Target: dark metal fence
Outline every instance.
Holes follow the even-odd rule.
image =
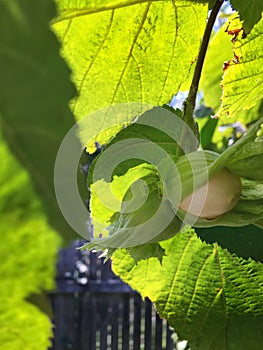
[[[128,285],[124,283],[112,272],[110,260],[104,264],[97,254],[85,252],[77,249],[84,242],[76,241],[72,246],[61,251],[58,265],[56,282],[57,290],[51,294],[51,300],[54,313],[54,337],[52,350],[65,350],[69,349],[80,350],[173,350],[174,346],[171,338],[172,332],[166,321],[161,319],[155,311],[151,302],[147,298],[144,302],[138,293],[132,290]]]

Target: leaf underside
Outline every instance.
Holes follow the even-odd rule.
[[[231,0],[232,5],[239,13],[240,18],[243,23],[243,27],[246,33],[249,33],[253,27],[261,18],[263,10],[263,4],[261,0],[245,1],[247,0]]]
[[[40,195],[51,223],[68,241],[73,238],[74,234],[67,224],[58,207],[54,193],[53,176],[55,160],[61,142],[74,123],[73,116],[68,107],[68,102],[75,94],[75,89],[69,80],[70,74],[69,69],[59,55],[59,45],[54,34],[49,30],[49,21],[57,14],[52,0],[40,0],[32,5],[26,0],[0,1],[0,87],[1,91],[0,104],[1,125],[3,134],[11,149],[30,174],[36,189]]]
[[[193,230],[188,230],[160,244],[166,250],[161,264],[157,259],[153,258],[135,264],[133,260],[125,250],[118,250],[113,257],[113,270],[126,282],[145,297],[149,297],[155,304],[160,315],[168,319],[169,323],[175,330],[181,339],[187,339],[192,350],[234,350],[241,348],[260,350],[263,342],[263,268],[261,264],[249,259],[245,260],[236,257],[216,244],[212,245],[203,243],[196,236]]]
[[[37,349],[45,350],[50,346],[51,328],[51,321],[40,310],[25,302],[26,298],[33,294],[37,295],[45,290],[50,290],[54,288],[55,265],[58,247],[61,243],[60,239],[47,223],[41,204],[35,194],[28,174],[10,153],[0,133],[0,157],[3,161],[0,170],[0,218],[0,230],[1,236],[0,255],[1,259],[0,272],[0,310],[0,348],[4,350],[22,349],[35,350],[37,345]],[[50,310],[45,308],[46,312]]]
[[[247,37],[242,38],[242,30],[234,41],[234,47],[235,59],[225,71],[222,82],[223,92],[222,99],[222,103],[217,116],[222,116],[229,115],[230,117],[236,115],[243,110],[249,109],[254,106],[263,98],[262,87],[263,80],[262,76],[263,56],[262,38],[263,32],[263,19],[261,19],[253,28]]]
[[[78,91],[78,95],[72,102],[72,109],[77,119],[83,118],[96,109],[118,103],[131,102],[151,103],[157,105],[168,103],[189,75],[190,68],[197,56],[201,38],[203,34],[207,12],[207,4],[179,0],[175,2],[167,1],[106,1],[95,3],[89,0],[84,1],[58,1],[59,16],[53,26],[63,45],[62,53],[73,71],[73,79]]]

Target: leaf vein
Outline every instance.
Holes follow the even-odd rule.
[[[151,5],[151,3],[149,3],[146,8],[144,13],[138,30],[135,36],[132,44],[126,61],[116,86],[111,100],[110,105],[113,104],[118,91],[122,80],[124,76],[131,58],[132,58],[134,48],[138,38],[143,28],[145,22],[147,18],[147,15]]]
[[[124,4],[123,2],[122,2],[118,4],[105,6],[90,8],[79,9],[77,8],[73,8],[64,12],[62,11],[60,16],[54,20],[53,20],[52,24],[60,22],[74,18],[93,14],[107,11],[112,10],[119,9],[136,5],[146,3],[149,5],[154,2],[167,2],[167,0],[130,0],[129,3]]]
[[[184,259],[183,258],[186,253],[187,255],[187,250],[192,240],[196,239],[196,237],[195,235],[191,235],[186,243],[186,244],[183,248],[181,253],[180,256],[176,270],[174,271],[174,275],[168,295],[165,302],[164,309],[163,307],[164,312],[165,312],[168,305],[169,300],[173,292],[173,288],[175,284],[177,277],[177,275],[180,270],[180,268],[182,264]]]
[[[112,26],[114,15],[114,9],[111,13],[111,15],[108,27],[104,37],[99,46],[97,51],[93,57],[85,73],[84,74],[79,87],[79,95],[81,94],[82,90],[84,87],[85,80],[87,79],[88,74],[90,71],[95,62],[105,43],[108,37]],[[74,104],[72,108],[74,112],[76,110],[77,102],[78,104],[78,99],[77,97],[74,101]]]

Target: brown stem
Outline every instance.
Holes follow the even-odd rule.
[[[190,128],[194,131],[195,135],[199,138],[199,134],[198,129],[193,117],[198,89],[199,83],[204,61],[208,46],[211,33],[218,13],[224,1],[225,0],[218,0],[213,8],[209,17],[207,23],[204,34],[197,60],[192,81],[190,87],[188,96],[184,103],[183,119]]]

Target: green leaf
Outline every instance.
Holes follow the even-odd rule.
[[[0,270],[0,348],[4,350],[24,349],[33,350],[46,350],[50,344],[51,330],[52,326],[49,319],[33,306],[27,303],[22,299],[30,297],[32,293],[38,294],[54,288],[55,265],[58,251],[61,241],[60,237],[53,231],[46,221],[41,204],[33,190],[28,173],[20,166],[3,141],[0,132],[0,157],[3,161],[0,170],[0,218],[0,230],[1,234],[0,257],[1,261]]]
[[[234,43],[234,50],[236,59],[232,63],[225,72],[222,83],[223,89],[222,104],[218,113],[219,116],[230,115],[228,116],[236,115],[244,109],[249,109],[257,104],[262,99],[263,95],[261,85],[263,81],[262,75],[263,55],[262,41],[263,29],[263,19],[261,19],[254,27],[250,33],[246,38],[242,38],[242,34],[240,32]]]
[[[212,243],[217,242],[222,248],[226,248],[230,252],[236,254],[236,255],[245,259],[251,258],[257,261],[263,262],[263,254],[262,250],[263,244],[263,229],[257,227],[253,225],[241,227],[219,227],[221,226],[206,228],[195,228],[197,235],[203,240],[208,243]]]
[[[220,156],[212,166],[214,169],[219,168],[225,166],[231,171],[249,180],[263,182],[263,175],[262,171],[263,159],[263,144],[258,138],[258,132],[260,131],[263,118],[256,122],[242,138],[224,152]]]
[[[229,116],[225,115],[221,115],[219,119],[219,126],[228,126],[228,124],[231,128],[231,124],[237,122],[241,123],[241,126],[245,129],[243,130],[249,129],[250,125],[261,118],[263,113],[263,99],[260,99],[256,104],[255,106],[247,110],[244,109],[240,111],[235,115]]]
[[[263,219],[256,221],[255,224],[256,226],[262,229],[263,229]]]
[[[150,165],[142,164],[137,167],[133,167],[127,171],[126,175],[119,176],[115,176],[113,180],[110,184],[103,180],[96,181],[94,184],[91,184],[91,191],[92,193],[90,205],[92,217],[92,222],[94,230],[94,236],[99,237],[104,232],[105,228],[110,224],[115,213],[120,212],[123,199],[125,194],[133,183],[137,180],[151,174],[153,172],[153,168]],[[113,201],[112,195],[116,199]],[[126,162],[126,166],[128,165]]]
[[[204,94],[204,99],[207,106],[211,106],[216,114],[220,106],[222,92],[221,82],[224,71],[223,69],[224,65],[226,70],[232,69],[231,63],[233,65],[234,53],[232,49],[233,45],[231,41],[231,37],[227,32],[227,28],[233,26],[240,29],[241,25],[235,14],[229,18],[227,23],[219,29],[219,31],[215,33],[210,42],[203,69],[200,84],[200,86]],[[229,115],[221,114],[218,120],[218,127],[223,126],[224,130],[217,128],[211,141],[216,144],[218,148],[225,148],[225,146],[222,147],[222,143],[227,143],[227,139],[232,136],[231,124],[238,122],[240,123],[244,130],[247,125],[261,117],[263,105],[262,100],[259,100],[256,105],[248,110],[242,109],[235,115]],[[206,143],[203,147],[204,148],[208,147]],[[201,144],[202,142],[202,133],[201,135]]]
[[[51,344],[50,339],[52,335],[52,325],[49,319],[37,309],[37,308],[30,304],[22,301],[14,301],[10,299],[2,299],[0,305],[0,344],[1,350],[16,350],[20,349],[31,350],[45,350],[49,348]]]
[[[78,90],[78,95],[72,103],[72,109],[77,119],[83,118],[96,109],[113,104],[136,101],[157,105],[168,103],[189,75],[190,68],[195,61],[199,50],[200,40],[203,35],[208,8],[207,4],[179,0],[175,2],[168,1],[147,1],[135,0],[115,1],[111,0],[95,2],[90,0],[76,1],[58,1],[59,17],[53,22],[53,27],[62,42],[63,48],[62,52],[73,71],[73,79]]]
[[[24,298],[32,293],[36,293],[44,289],[50,290],[54,288],[55,264],[59,241],[55,234],[46,223],[43,215],[34,213],[34,218],[30,219],[29,217],[21,218],[18,210],[13,209],[13,213],[9,215],[6,214],[1,221],[0,228],[2,244],[1,245],[0,254],[2,263],[0,268],[1,278],[1,284],[0,297],[9,297],[15,299]]]
[[[149,243],[151,244],[146,244],[137,246],[130,248],[127,250],[130,255],[137,264],[140,260],[145,260],[149,258],[153,257],[157,258],[161,263],[163,258],[165,254],[165,252],[161,245],[157,243]]]
[[[233,56],[232,45],[229,35],[225,32],[228,24],[226,24],[219,29],[219,31],[214,34],[209,44],[208,49],[205,60],[200,82],[200,87],[204,94],[204,98],[206,105],[210,107],[216,112],[220,106],[220,100],[222,93],[222,89],[220,85],[224,71],[223,70],[224,62],[231,60]]]
[[[74,235],[59,210],[54,193],[53,176],[55,160],[58,149],[66,133],[74,124],[73,117],[68,107],[68,102],[75,94],[75,89],[69,80],[70,74],[69,70],[59,55],[59,46],[55,36],[49,28],[49,23],[56,13],[54,4],[52,0],[39,0],[33,5],[26,0],[0,1],[0,87],[1,91],[0,104],[1,126],[5,137],[12,151],[30,173],[35,186],[43,201],[51,223],[65,238],[72,239]]]
[[[47,223],[40,203],[33,190],[28,174],[19,165],[17,161],[9,152],[6,145],[3,141],[0,133],[0,158],[4,160],[0,169],[0,195],[1,199],[0,206],[0,228],[1,236],[0,255],[1,259],[0,272],[1,280],[0,297],[9,297],[14,300],[26,297],[32,293],[36,293],[44,289],[50,290],[54,287],[55,263],[58,248],[61,242],[60,238],[56,234]]]
[[[239,13],[241,21],[243,21],[243,27],[245,31],[245,33],[249,33],[253,27],[261,18],[263,10],[263,4],[261,0],[245,1],[247,0],[231,0],[231,3],[235,10],[237,10]]]
[[[172,212],[168,199],[168,190],[162,188],[162,183],[167,177],[171,177],[173,171],[177,172],[175,163],[178,146],[176,140],[181,139],[183,134],[190,131],[182,129],[181,120],[176,115],[176,110],[171,113],[160,107],[155,107],[141,115],[135,122],[121,130],[102,151],[90,168],[89,181],[91,192],[91,207],[92,222],[94,229],[94,239],[86,248],[100,250],[107,248],[130,247],[155,242],[166,239],[179,232],[183,222]],[[182,142],[184,148],[190,147],[196,150],[197,142],[193,135],[188,134]]]
[[[217,119],[218,123],[211,140],[212,144],[211,149],[220,150],[220,154],[229,147],[230,142],[236,141],[250,128],[252,123],[258,120],[262,117],[263,111],[263,100],[260,100],[255,106],[248,110],[244,110],[240,111],[237,115],[231,117],[227,116],[221,116]],[[202,145],[202,129],[204,126],[204,121],[199,119],[198,121],[199,129],[200,129],[201,143]],[[206,148],[207,146],[206,144],[202,147]],[[208,134],[211,132],[208,130]]]
[[[200,132],[200,142],[203,149],[205,149],[212,143],[212,139],[218,123],[218,119],[214,118],[208,118],[207,122],[206,123],[203,127]]]
[[[121,142],[130,139],[138,151],[131,156],[127,155],[131,152],[127,145],[127,154],[125,154],[125,159],[117,165],[112,174],[111,177],[115,175],[120,176],[126,173],[128,170],[145,162],[144,158],[154,158],[153,151],[158,154],[160,148],[170,157],[175,160],[177,151],[177,144],[175,139],[178,139],[179,130],[171,130],[168,128],[172,126],[176,129],[175,126],[181,112],[165,105],[162,107],[154,107],[149,109],[123,128],[117,132],[115,136],[109,139],[109,136],[103,140],[108,141],[101,153],[92,164],[92,165],[89,171],[89,180],[92,184],[93,170],[100,157],[104,157],[105,166],[111,168],[112,158],[109,153],[108,158],[104,156],[104,153],[108,151],[116,143],[116,153],[118,150],[118,142],[123,149],[126,144]],[[138,144],[141,139],[142,140],[141,149],[144,145],[149,147],[152,142],[152,148],[150,149],[148,154],[142,150],[140,150],[140,145]],[[101,136],[100,132],[94,141],[99,143],[106,135],[103,131]],[[197,149],[197,142],[194,143],[192,138],[189,142],[193,142],[193,150]],[[167,125],[160,129],[162,126],[162,119],[167,120]],[[99,115],[103,124],[104,119],[103,115]],[[177,125],[177,129],[181,128],[181,124]],[[100,178],[102,179],[105,173],[102,173]],[[184,143],[186,148],[189,144]],[[168,109],[171,113],[167,112]],[[113,128],[110,130],[114,131]]]
[[[134,247],[141,244],[152,243],[169,238],[178,232],[182,226],[182,222],[173,214],[168,201],[163,201],[161,191],[159,177],[152,173],[152,174],[140,179],[131,186],[124,196],[120,210],[111,216],[110,221],[110,225],[102,227],[99,233],[99,237],[94,239],[85,246],[90,250],[92,249],[101,250],[107,248]],[[100,219],[99,215],[95,216],[91,216],[96,220]],[[123,176],[122,181],[126,181],[125,176]]]
[[[149,259],[135,264],[133,260],[125,250],[118,250],[113,256],[113,270],[126,282],[133,288],[141,293],[143,297],[149,297],[154,303],[161,317],[165,317],[181,339],[187,339],[192,350],[235,350],[239,348],[260,350],[263,339],[262,325],[263,319],[263,265],[255,262],[250,259],[246,261],[231,254],[216,244],[210,245],[203,243],[195,234],[193,230],[188,230],[160,244],[166,250],[161,264],[157,259]]]

